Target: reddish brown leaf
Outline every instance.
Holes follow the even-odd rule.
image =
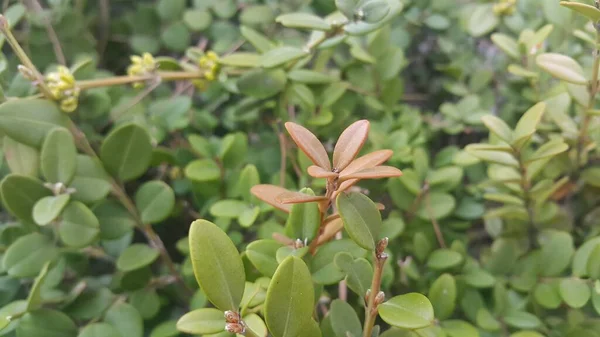
[[[285,126],[289,134],[297,145],[309,158],[314,164],[328,171],[331,171],[331,164],[329,158],[325,149],[316,136],[307,129],[297,124],[288,121]]]
[[[286,189],[278,186],[272,185],[263,184],[259,185],[256,185],[251,188],[251,193],[255,195],[259,199],[285,212],[289,213],[291,210],[291,205],[283,204],[277,200],[278,196],[286,192],[290,192]]]
[[[347,167],[356,156],[364,144],[367,138],[370,124],[367,120],[359,120],[345,129],[339,137],[334,149],[333,156],[333,166],[338,172]]]
[[[337,195],[348,189],[357,183],[361,179],[350,179],[341,183],[338,187],[338,188],[333,194],[331,199],[334,200],[336,199]]]
[[[340,181],[344,181],[350,179],[377,179],[402,176],[401,170],[391,166],[376,166],[376,167],[364,169],[344,176],[340,175]]]
[[[345,176],[365,169],[374,167],[380,165],[386,161],[392,156],[393,152],[392,150],[379,150],[360,157],[350,163],[344,170],[340,172],[340,176]]]
[[[318,238],[318,245],[321,245],[335,237],[335,236],[343,227],[343,222],[341,218],[337,218],[326,224],[321,235]]]
[[[327,198],[323,196],[314,196],[305,194],[300,192],[287,191],[275,197],[277,201],[283,204],[292,204],[312,202],[316,202],[320,201],[327,200]]]
[[[320,167],[315,165],[311,165],[307,170],[308,174],[313,177],[318,178],[334,178],[338,176],[338,173],[330,171],[328,171]]]

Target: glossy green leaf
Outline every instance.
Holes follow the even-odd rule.
[[[449,274],[443,274],[432,283],[429,291],[428,296],[433,306],[436,318],[443,320],[451,317],[456,305],[457,297],[457,291],[456,282],[453,276]]]
[[[442,270],[451,268],[455,267],[459,265],[463,262],[463,256],[459,253],[453,250],[447,249],[439,249],[432,252],[428,259],[427,264],[430,268],[438,270]]]
[[[577,277],[582,277],[587,276],[587,264],[592,252],[596,247],[598,245],[600,245],[600,237],[596,237],[589,240],[579,247],[574,255],[572,265],[573,275]]]
[[[7,318],[11,316],[18,315],[25,313],[27,305],[27,301],[23,300],[18,300],[7,304],[0,309],[0,318],[2,318],[6,321],[11,321],[7,325],[0,329],[0,335],[3,336],[8,335],[16,329],[20,320],[16,319],[8,320]]]
[[[11,172],[17,174],[34,177],[38,177],[40,156],[38,150],[30,146],[18,142],[9,137],[5,136],[3,139],[2,149],[4,153],[4,158]]]
[[[84,204],[80,202],[73,201],[64,209],[61,222],[58,230],[60,238],[65,245],[75,247],[84,247],[96,240],[100,232],[100,228],[99,221],[91,210]]]
[[[434,308],[426,297],[417,293],[411,293],[394,297],[379,306],[379,316],[387,323],[395,327],[407,329],[417,329],[426,327],[432,324],[434,317]]]
[[[282,247],[282,244],[274,240],[259,240],[251,242],[246,248],[246,255],[252,264],[259,272],[268,277],[272,277],[278,267],[278,263],[276,257],[277,250]]]
[[[504,315],[503,319],[505,323],[509,326],[516,328],[523,329],[535,329],[541,327],[542,323],[536,316],[530,313],[522,311],[513,311]]]
[[[177,323],[177,329],[183,332],[191,334],[215,334],[224,331],[226,322],[223,311],[212,308],[204,308],[191,311],[180,318]]]
[[[338,10],[344,14],[348,19],[354,19],[356,14],[356,10],[358,9],[358,6],[361,1],[359,0],[335,0],[335,4]]]
[[[331,325],[335,333],[335,337],[360,336],[362,331],[362,326],[356,312],[352,306],[346,302],[338,299],[332,301],[329,312]]]
[[[533,162],[539,160],[548,158],[553,157],[566,151],[570,148],[562,139],[553,139],[539,147],[531,156],[527,157],[527,162]]]
[[[337,253],[345,252],[357,258],[366,256],[367,251],[356,244],[353,240],[346,238],[343,239],[330,241],[319,248],[311,261],[310,266],[313,282],[326,285],[337,283],[344,278],[344,273],[335,265],[335,257]]]
[[[482,160],[513,167],[518,167],[519,163],[515,157],[511,154],[506,152],[502,152],[497,150],[488,148],[482,144],[470,144],[465,147],[465,151],[469,154],[474,156]]]
[[[568,8],[586,17],[594,22],[600,21],[600,9],[588,4],[584,3],[575,2],[567,1],[560,1],[560,5]]]
[[[374,250],[380,238],[379,236],[381,229],[382,222],[380,213],[373,201],[361,193],[350,193],[348,194],[340,193],[336,200],[336,205],[344,224],[345,229],[353,240],[360,246],[366,249]]]
[[[121,337],[119,331],[111,325],[106,323],[94,323],[86,326],[79,333],[78,337]]]
[[[72,135],[65,128],[56,128],[49,132],[44,141],[41,151],[41,172],[48,182],[55,183],[61,182],[67,186],[71,182],[76,172],[77,156],[77,152]]]
[[[600,168],[596,167],[588,167],[582,171],[581,176],[582,180],[586,183],[591,186],[600,187]]]
[[[561,281],[559,287],[559,291],[561,296],[566,304],[573,308],[580,308],[584,306],[589,300],[591,296],[590,286],[583,280],[575,278],[566,278]]]
[[[186,10],[183,16],[183,21],[191,31],[203,31],[210,27],[212,20],[212,16],[210,12],[205,10]]]
[[[522,115],[517,124],[514,131],[513,138],[513,143],[512,143],[515,147],[520,148],[526,140],[527,140],[536,132],[538,124],[540,121],[546,109],[546,103],[540,102],[535,105],[529,109]]]
[[[11,276],[20,278],[36,276],[47,262],[53,260],[58,254],[58,249],[51,240],[47,236],[37,233],[32,233],[21,237],[14,242],[8,249],[3,256],[2,264],[4,269]]]
[[[539,262],[540,266],[540,271],[543,276],[556,276],[561,275],[563,271],[567,269],[571,262],[572,257],[575,252],[573,238],[569,233],[556,231],[548,231],[543,234],[543,240],[541,243],[542,248]]]
[[[161,181],[152,181],[144,184],[138,189],[135,195],[135,203],[143,223],[157,223],[167,218],[171,213],[175,205],[175,194],[169,185]]]
[[[435,192],[431,192],[424,196],[426,200],[422,203],[417,211],[417,215],[422,219],[426,220],[431,221],[431,219],[441,219],[446,217],[450,215],[456,206],[456,201],[454,197],[450,194],[446,193]]]
[[[200,182],[204,182],[218,180],[221,175],[221,170],[218,164],[214,160],[210,159],[202,159],[193,161],[185,167],[185,176],[189,179],[193,181]]]
[[[291,238],[312,241],[317,235],[321,222],[321,212],[320,214],[318,203],[300,203],[292,205],[291,211],[286,222],[286,235]],[[308,195],[315,196],[315,193],[309,188],[305,188],[299,191]]]
[[[491,35],[491,39],[497,47],[498,46],[503,51],[511,57],[515,59],[520,59],[520,53],[518,44],[516,40],[509,36],[501,33],[495,33]]]
[[[491,4],[482,4],[480,5],[475,5],[473,9],[469,11],[470,16],[469,16],[467,24],[467,30],[472,36],[476,37],[480,37],[487,34],[493,30],[499,23],[499,19],[494,12]]]
[[[42,304],[42,287],[45,280],[48,274],[50,263],[51,262],[47,262],[43,267],[34,282],[27,298],[27,306],[26,310],[29,312],[34,311],[40,308]]]
[[[226,66],[241,67],[247,67],[251,68],[259,66],[261,62],[261,55],[256,53],[242,52],[236,52],[219,59],[219,63]]]
[[[510,143],[512,142],[513,133],[509,126],[501,119],[493,115],[486,115],[481,118],[482,121],[487,128],[505,142]]]
[[[562,301],[558,288],[558,284],[552,283],[542,283],[537,285],[533,293],[533,296],[537,303],[538,303],[543,307],[549,309],[557,309],[561,305]]]
[[[134,179],[140,176],[145,172],[150,163],[152,155],[152,146],[150,137],[145,129],[135,124],[127,124],[116,128],[109,134],[102,144],[100,151],[100,157],[107,170],[113,175],[121,180],[126,181]]]
[[[204,220],[198,220],[193,222],[190,229],[189,240],[191,256],[195,277],[209,300],[220,310],[226,310],[237,311],[243,295],[245,283],[245,275],[243,263],[236,248],[228,236],[214,224]]]
[[[100,228],[100,238],[104,240],[113,240],[118,239],[131,232],[135,225],[135,221],[129,212],[119,203],[113,200],[107,200],[94,206],[93,211],[99,222]]]
[[[39,199],[52,195],[51,191],[45,187],[41,181],[30,177],[14,174],[8,174],[0,183],[0,190],[4,207],[13,215],[26,222],[31,223],[35,222],[32,215],[33,209]]]
[[[256,70],[250,71],[241,76],[237,82],[237,87],[241,93],[259,99],[265,99],[275,95],[283,90],[287,81],[287,77],[284,71],[280,69],[273,70],[257,69]]]
[[[331,29],[331,24],[319,17],[315,15],[306,13],[287,13],[289,14],[284,14],[277,17],[275,21],[286,27],[291,28],[307,29],[316,30],[327,30]]]
[[[47,134],[56,127],[67,127],[69,120],[67,116],[59,110],[55,103],[44,99],[24,99],[20,100],[10,100],[0,105],[0,131],[11,138],[23,144],[37,148],[41,147]]]
[[[107,196],[111,189],[111,184],[110,177],[106,172],[98,160],[85,155],[78,155],[75,175],[69,187],[75,188],[75,193],[71,195],[74,199],[86,203],[93,203],[102,200]]]
[[[220,200],[211,206],[210,211],[211,215],[216,217],[231,218],[235,218],[241,215],[245,210],[249,208],[248,204],[242,201],[230,199],[223,199],[225,200]]]
[[[111,324],[119,332],[121,336],[136,337],[143,337],[144,331],[143,321],[138,311],[131,305],[127,303],[120,303],[110,307],[107,311],[104,318],[105,322]]]
[[[557,78],[573,84],[586,84],[587,82],[584,72],[580,64],[572,58],[563,54],[553,53],[544,53],[546,54],[541,54],[536,57],[536,63],[540,68]]]
[[[159,252],[155,249],[147,245],[143,244],[133,244],[125,249],[118,259],[116,265],[119,270],[127,272],[139,269],[148,265],[154,262],[159,256]]]
[[[38,200],[33,207],[33,211],[32,215],[34,220],[37,225],[43,226],[48,224],[55,220],[61,213],[68,203],[70,199],[70,195],[66,194],[55,196],[50,196],[44,197]]]
[[[68,316],[61,312],[48,309],[41,309],[39,310],[28,313],[20,319],[16,332],[16,337],[76,337],[78,333],[77,326]]]
[[[600,279],[600,245],[597,245],[592,251],[588,260],[587,264],[587,268],[588,274],[592,279],[596,279],[596,280]]]
[[[349,288],[359,296],[365,296],[370,287],[373,276],[373,268],[367,260],[362,258],[355,259],[349,252],[341,252],[337,254],[336,253],[334,261],[336,266],[346,275],[345,280]]]
[[[270,50],[275,47],[275,44],[271,41],[265,36],[257,31],[249,27],[245,26],[241,26],[240,31],[241,35],[258,51],[262,53],[266,52]]]
[[[370,23],[376,23],[380,21],[385,18],[388,13],[390,12],[391,8],[388,1],[382,0],[371,0],[364,3],[358,10],[359,15],[365,22]]]
[[[311,320],[314,304],[314,291],[310,273],[308,268],[302,260],[293,256],[291,256],[281,263],[274,275],[269,286],[265,303],[265,315],[266,323],[273,337],[293,337],[298,335],[306,328],[306,324]]]
[[[479,337],[480,335],[478,330],[474,326],[469,323],[465,321],[459,320],[446,320],[441,323],[441,326],[446,334],[450,337]]]
[[[272,68],[280,66],[308,55],[307,51],[302,49],[288,46],[283,46],[270,50],[261,56],[260,66],[267,68]]]

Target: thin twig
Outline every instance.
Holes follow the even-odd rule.
[[[425,198],[425,204],[427,209],[427,213],[429,214],[438,243],[439,244],[441,248],[447,248],[446,242],[445,241],[440,227],[439,224],[433,215],[433,209],[431,205],[430,200],[429,193],[426,193]]]
[[[107,46],[109,37],[110,23],[110,0],[99,0],[99,7],[100,29],[99,38],[97,46],[97,52],[101,60]]]
[[[385,238],[378,243],[375,253],[374,260],[375,266],[371,287],[368,294],[367,304],[365,312],[365,320],[363,333],[363,337],[371,337],[373,328],[378,312],[378,305],[383,302],[384,298],[380,292],[381,283],[384,266],[388,256],[384,251],[387,246],[388,240],[389,239]]]
[[[58,63],[62,65],[66,65],[66,58],[62,49],[59,38],[51,23],[50,18],[42,15],[42,19],[49,39],[52,45],[54,53]],[[41,5],[38,0],[25,0],[25,5],[32,11],[37,15],[41,15],[44,9]]]

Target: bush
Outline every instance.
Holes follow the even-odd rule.
[[[600,3],[543,0],[449,1],[407,0],[206,0],[108,1],[5,1],[0,26],[7,47],[1,60],[0,131],[3,159],[1,188],[3,221],[0,227],[0,335],[23,337],[172,337],[176,336],[369,337],[600,337],[600,126],[597,107],[600,61]]]

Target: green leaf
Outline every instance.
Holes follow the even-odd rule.
[[[119,270],[127,272],[131,271],[136,270],[149,265],[155,261],[159,256],[159,252],[155,249],[145,244],[134,244],[126,248],[118,259],[116,265]]]
[[[193,268],[196,279],[209,300],[219,309],[224,311],[229,310],[237,312],[243,295],[245,284],[245,273],[243,264],[235,245],[221,229],[214,224],[205,220],[195,220],[191,226],[189,236],[190,249]]]
[[[36,278],[32,286],[27,299],[27,306],[26,310],[29,312],[34,311],[40,308],[42,303],[42,299],[41,294],[42,288],[44,281],[48,274],[50,262],[47,262],[42,269]]]
[[[515,39],[507,35],[499,33],[495,33],[491,35],[491,39],[494,43],[498,47],[511,57],[515,59],[520,59],[520,53],[518,43]]]
[[[186,0],[159,0],[156,4],[156,11],[162,20],[167,21],[172,21],[178,19],[182,14],[186,6]]]
[[[592,252],[596,247],[598,245],[600,245],[600,237],[596,237],[591,239],[587,241],[582,245],[578,248],[573,258],[572,267],[572,271],[574,276],[579,277],[583,277],[587,276],[587,264]]]
[[[352,20],[355,18],[356,12],[358,6],[361,1],[359,0],[335,0],[335,4],[338,10],[344,14],[348,19]]]
[[[584,74],[584,72],[580,64],[572,58],[568,56],[556,53],[544,53],[546,54],[541,54],[536,57],[536,64],[543,70],[555,77],[566,82],[576,84],[587,84],[587,80]]]
[[[21,278],[36,276],[47,262],[52,260],[58,255],[58,251],[51,240],[44,235],[37,233],[31,233],[17,239],[8,249],[3,256],[2,264],[4,269],[11,276]]]
[[[387,15],[390,12],[391,8],[388,2],[384,0],[369,0],[361,6],[358,10],[359,15],[365,22],[370,23],[376,23],[384,19]]]
[[[486,115],[481,118],[483,123],[490,131],[496,135],[505,142],[510,143],[512,142],[513,133],[509,126],[501,119],[493,115]]]
[[[48,309],[41,309],[36,311],[28,313],[20,319],[16,332],[17,337],[76,337],[78,333],[77,326],[68,316],[61,312]]]
[[[568,268],[571,262],[571,259],[575,252],[574,244],[572,236],[569,233],[557,231],[547,231],[542,234],[541,250],[539,263],[541,275],[549,277],[552,276],[559,276]]]
[[[48,182],[55,183],[62,183],[68,186],[75,175],[77,160],[77,152],[73,138],[69,131],[62,128],[58,128],[49,132],[43,144],[41,152],[41,167],[42,173]]]
[[[592,251],[588,260],[587,267],[588,274],[592,279],[596,279],[596,280],[600,279],[600,245],[597,245]]]
[[[509,337],[545,337],[545,336],[535,331],[521,331],[510,335]]]
[[[482,4],[480,5],[475,5],[473,9],[469,11],[470,16],[469,16],[467,24],[467,30],[472,36],[476,37],[480,37],[487,34],[496,28],[499,23],[499,19],[494,13],[492,4]]]
[[[465,151],[469,154],[474,156],[485,161],[504,165],[514,167],[518,167],[519,163],[515,157],[512,154],[495,150],[491,150],[485,147],[485,144],[470,144],[465,147]]]
[[[451,317],[456,305],[457,295],[457,291],[456,282],[453,276],[449,274],[443,274],[432,283],[428,296],[433,306],[436,318],[443,320]]]
[[[261,62],[262,57],[259,53],[240,52],[236,52],[223,57],[218,60],[219,63],[226,66],[241,67],[247,67],[251,68],[259,66]]]
[[[202,335],[203,334],[216,334],[224,331],[226,322],[223,311],[212,308],[202,308],[204,309],[199,309],[189,312],[180,318],[177,323],[177,329],[185,333]]]
[[[432,219],[441,219],[446,217],[450,215],[456,206],[456,200],[451,194],[445,193],[436,192],[432,192],[423,197],[427,199],[424,203],[423,202],[417,211],[417,214],[419,218],[430,221]]]
[[[560,5],[568,8],[586,17],[594,22],[600,21],[600,10],[593,6],[586,4],[577,2],[561,1]]]
[[[129,212],[119,203],[113,200],[106,200],[94,206],[93,211],[99,222],[101,239],[106,240],[115,240],[121,238],[128,233],[130,233],[135,226],[135,221]]]
[[[205,10],[195,10],[186,10],[183,16],[183,21],[187,26],[191,30],[195,32],[203,31],[210,27],[212,20],[212,16],[210,12]]]
[[[395,327],[406,329],[417,329],[426,327],[432,324],[434,319],[434,308],[426,297],[417,293],[411,293],[394,297],[379,306],[379,316],[387,323]]]
[[[558,284],[553,282],[554,283],[541,283],[537,285],[533,293],[534,299],[543,307],[549,309],[555,309],[559,308],[562,302],[562,299],[559,292]]]
[[[360,336],[362,331],[362,326],[355,310],[351,305],[344,301],[337,299],[331,303],[329,314],[331,325],[336,337]]]
[[[255,49],[261,53],[265,53],[275,47],[275,44],[271,41],[265,36],[257,31],[249,27],[245,26],[241,26],[240,31],[242,35]]]
[[[459,320],[447,320],[442,322],[441,321],[441,326],[446,333],[450,337],[479,337],[479,333],[477,329],[469,323],[465,321]]]
[[[221,176],[221,170],[218,164],[214,160],[210,159],[202,159],[193,161],[185,167],[185,176],[189,179],[198,182],[202,182],[213,181],[218,180]]]
[[[567,305],[575,309],[583,307],[589,300],[591,296],[591,291],[589,286],[585,280],[574,278],[567,278],[560,281],[559,290],[561,296]]]
[[[27,301],[23,300],[18,300],[7,304],[0,309],[0,319],[10,322],[6,326],[0,329],[0,335],[4,336],[8,335],[16,329],[19,323],[19,319],[14,319],[10,320],[6,318],[25,313],[27,305]]]
[[[129,303],[136,308],[144,320],[148,320],[154,318],[158,313],[160,309],[161,305],[161,299],[155,290],[150,288],[140,289],[130,294]]]
[[[344,224],[345,229],[353,240],[360,246],[369,250],[375,250],[379,237],[382,224],[381,215],[375,204],[366,196],[360,193],[354,192],[346,194],[344,193],[339,194],[336,200],[336,205]]]
[[[289,13],[278,16],[275,21],[281,24],[286,27],[290,28],[294,28],[326,31],[331,29],[331,24],[319,17],[311,14],[305,13]]]
[[[20,99],[16,100],[10,100],[0,105],[0,131],[11,138],[23,144],[37,148],[41,147],[47,134],[56,127],[68,127],[69,119],[65,114],[60,111],[55,103],[45,99]]]
[[[336,283],[344,278],[344,273],[335,265],[335,257],[337,253],[346,252],[357,258],[366,256],[367,251],[357,245],[353,240],[346,238],[343,239],[331,241],[321,246],[317,251],[311,261],[310,267],[313,281],[320,284],[327,285]]]
[[[345,280],[349,288],[359,296],[365,296],[371,284],[371,281],[373,277],[373,269],[370,263],[365,259],[361,258],[355,259],[349,252],[340,252],[335,255],[334,261],[336,266],[346,275]]]
[[[178,337],[179,333],[176,326],[177,321],[171,320],[167,321],[165,321],[159,324],[153,329],[151,335],[150,333],[150,337]]]
[[[11,172],[17,174],[34,177],[38,176],[40,158],[39,157],[39,152],[34,148],[18,142],[9,137],[5,136],[3,139],[3,146],[4,158]]]
[[[96,240],[100,232],[100,228],[99,221],[91,210],[84,204],[73,200],[64,210],[62,216],[62,220],[59,226],[58,232],[61,239],[65,245],[73,247],[84,247],[90,244]]]
[[[110,307],[106,312],[104,320],[114,326],[121,336],[134,337],[143,337],[144,332],[143,321],[138,311],[131,305],[127,303],[120,303]]]
[[[276,257],[277,250],[282,247],[282,244],[274,240],[267,239],[265,240],[259,240],[251,242],[246,248],[246,256],[258,271],[262,274],[268,277],[272,277],[278,267],[278,263]]]
[[[286,235],[291,238],[296,239],[311,241],[316,237],[321,223],[321,215],[318,203],[301,203],[292,205],[291,211],[289,214],[286,224]],[[300,192],[311,196],[315,196],[315,193],[309,188],[303,188]]]
[[[278,268],[273,277],[268,288],[265,303],[265,315],[266,323],[273,337],[293,337],[297,336],[306,328],[306,324],[312,319],[312,315],[314,304],[314,291],[310,273],[308,268],[302,260],[294,256],[290,256],[283,261]]]
[[[239,200],[227,199],[223,199],[225,200],[220,200],[211,206],[210,211],[211,215],[215,217],[231,218],[235,218],[241,215],[245,210],[249,208],[249,205],[245,202]]]
[[[538,125],[543,115],[547,105],[543,102],[539,102],[524,113],[519,120],[515,128],[513,136],[513,140],[512,145],[519,148],[536,132]]]
[[[493,287],[496,283],[496,279],[491,274],[486,271],[482,269],[478,269],[469,270],[462,278],[466,284],[476,288],[489,288]]]
[[[280,69],[273,70],[259,69],[247,72],[238,79],[237,83],[237,87],[241,93],[258,99],[265,99],[275,95],[283,90],[287,81],[286,73]]]
[[[121,337],[118,330],[111,325],[106,323],[93,323],[84,327],[79,334],[78,337]]]
[[[541,327],[542,323],[536,316],[530,313],[521,311],[511,311],[504,316],[503,319],[507,325],[515,328],[524,329],[535,329]]]
[[[428,259],[427,264],[430,268],[437,270],[442,270],[451,268],[455,267],[459,265],[463,262],[463,256],[459,253],[453,250],[447,249],[438,249],[431,253]]]
[[[544,159],[555,156],[568,150],[569,146],[565,143],[563,139],[558,138],[549,141],[538,148],[534,153],[527,157],[526,161],[529,163],[539,160]]]
[[[13,215],[23,221],[30,223],[35,223],[32,214],[34,206],[41,198],[52,195],[51,191],[45,187],[41,181],[30,177],[14,174],[8,174],[0,183],[0,190],[4,207]]]
[[[34,220],[37,225],[43,226],[48,224],[55,220],[61,213],[68,203],[70,199],[70,195],[66,194],[55,196],[50,196],[44,197],[38,200],[34,206],[32,215]]]
[[[143,223],[157,223],[162,221],[170,215],[175,205],[175,195],[171,187],[162,181],[149,181],[151,182],[144,183],[137,191],[135,195],[135,203]]]
[[[477,315],[476,319],[477,325],[486,330],[491,331],[497,331],[501,329],[501,324],[486,308],[482,307],[477,311]]]
[[[294,47],[287,46],[283,46],[270,50],[261,56],[260,66],[266,68],[274,68],[283,65],[287,63],[301,58],[309,54],[308,52],[302,49]]]
[[[336,77],[312,70],[304,69],[296,69],[288,72],[288,78],[295,82],[306,84],[328,84],[333,82],[337,80]]]
[[[87,203],[93,203],[105,199],[111,189],[110,177],[106,172],[98,160],[86,155],[78,155],[77,158],[76,171],[75,176],[70,185],[70,187],[75,188],[75,193],[71,195],[75,199]]]
[[[269,24],[273,22],[274,16],[273,9],[267,5],[250,5],[245,7],[240,15],[239,19],[242,24],[252,26]]]
[[[135,179],[145,173],[150,163],[152,155],[152,146],[150,137],[145,129],[135,124],[127,124],[116,128],[107,136],[102,145],[100,151],[100,157],[107,170],[113,175],[123,181]]]
[[[600,187],[600,168],[598,167],[589,167],[585,169],[584,169],[581,174],[581,179],[587,184],[591,186]]]

